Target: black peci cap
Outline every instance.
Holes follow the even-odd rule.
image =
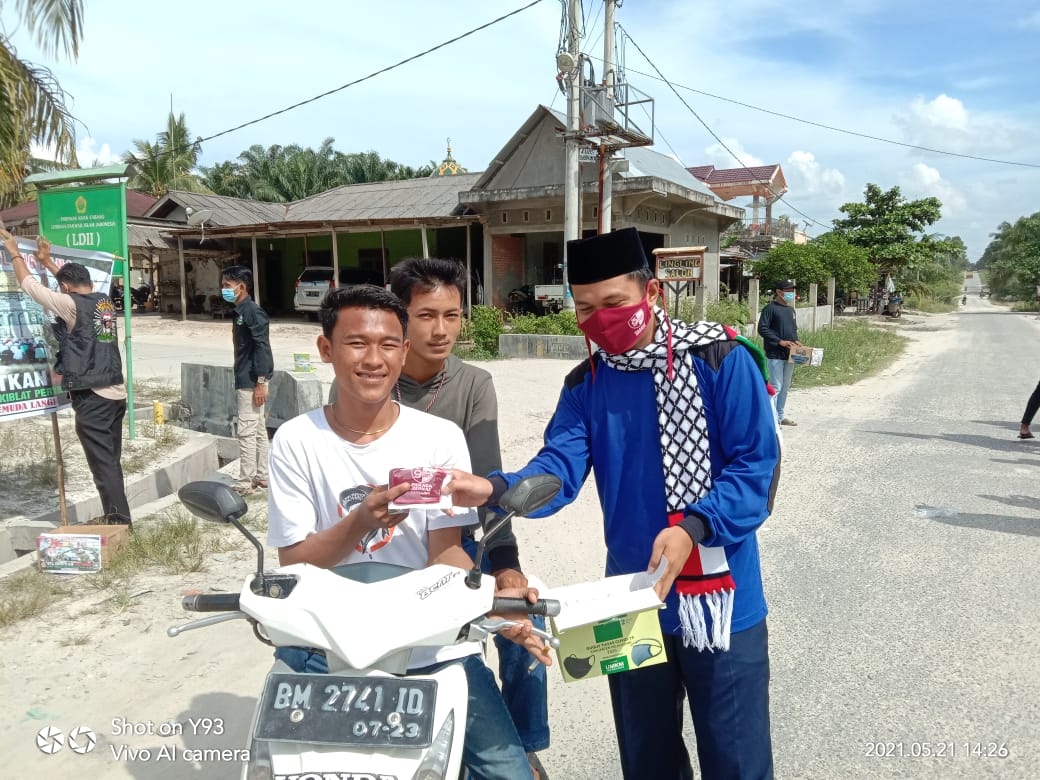
[[[626,228],[616,231],[567,242],[567,262],[568,280],[571,285],[590,284],[644,269],[649,267],[643,245],[636,228]]]

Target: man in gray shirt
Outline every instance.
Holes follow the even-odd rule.
[[[414,258],[399,263],[391,272],[391,290],[403,301],[408,311],[407,337],[411,345],[393,397],[401,404],[452,421],[462,429],[469,449],[473,473],[483,475],[502,469],[497,419],[497,398],[490,373],[451,354],[461,329],[466,282],[465,267],[450,260]],[[548,780],[536,753],[549,747],[545,666],[539,665],[528,671],[533,659],[523,647],[496,636],[502,693],[529,759],[536,780]],[[485,569],[495,577],[497,588],[527,588],[527,580],[520,567],[516,540],[511,527],[506,527],[489,540],[484,563]],[[471,529],[463,538],[463,546],[472,557],[476,548]],[[544,629],[544,618],[532,617],[532,624]],[[486,522],[485,509],[479,510],[482,525]],[[335,383],[329,401],[335,403]]]

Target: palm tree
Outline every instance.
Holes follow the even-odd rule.
[[[136,152],[127,152],[124,156],[124,162],[135,166],[137,173],[130,181],[129,186],[159,198],[171,189],[198,192],[209,191],[194,172],[199,154],[199,143],[190,141],[190,135],[183,112],[176,118],[172,111],[168,117],[166,130],[158,134],[154,144],[146,140],[137,139],[133,141]]]
[[[76,165],[73,119],[65,105],[65,94],[51,72],[46,68],[19,58],[9,38],[0,30],[0,116],[5,118],[0,124],[0,206],[17,202],[23,194],[22,181],[31,162],[30,144],[34,142],[54,149],[60,164]],[[63,54],[73,60],[78,56],[78,45],[82,36],[83,0],[16,0],[15,7],[22,21],[35,36],[37,43],[46,55],[55,58]]]

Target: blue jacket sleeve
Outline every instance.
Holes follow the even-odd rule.
[[[702,544],[709,546],[725,546],[737,543],[755,532],[768,516],[779,470],[779,447],[775,417],[762,374],[751,355],[741,346],[737,346],[725,356],[714,374],[704,361],[696,361],[702,391],[710,396],[704,399],[707,409],[712,462],[713,484],[708,494],[688,507],[687,512],[704,520],[708,533]]]
[[[555,412],[544,433],[544,444],[536,456],[521,470],[513,473],[493,472],[489,477],[498,476],[503,478],[510,488],[522,478],[540,474],[553,474],[561,480],[563,486],[552,502],[536,512],[532,513],[530,517],[544,517],[555,513],[576,499],[591,469],[589,429],[585,415],[583,399],[584,385],[573,388],[563,388]]]

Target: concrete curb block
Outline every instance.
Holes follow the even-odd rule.
[[[132,477],[126,483],[128,503],[135,512],[159,500],[174,494],[180,487],[189,482],[212,477],[219,467],[217,437],[186,431],[186,439],[173,453],[171,462],[153,472]],[[0,577],[26,568],[36,563],[35,553],[25,554],[12,559],[8,557],[18,550],[35,550],[37,536],[60,525],[60,510],[55,509],[34,517],[17,516],[4,519],[0,525],[0,553],[5,559],[0,566]],[[85,523],[101,514],[100,500],[96,494],[67,505],[69,524]]]
[[[574,360],[583,360],[589,356],[584,336],[565,336],[534,334],[499,334],[499,353],[501,357],[520,358],[548,358]]]

